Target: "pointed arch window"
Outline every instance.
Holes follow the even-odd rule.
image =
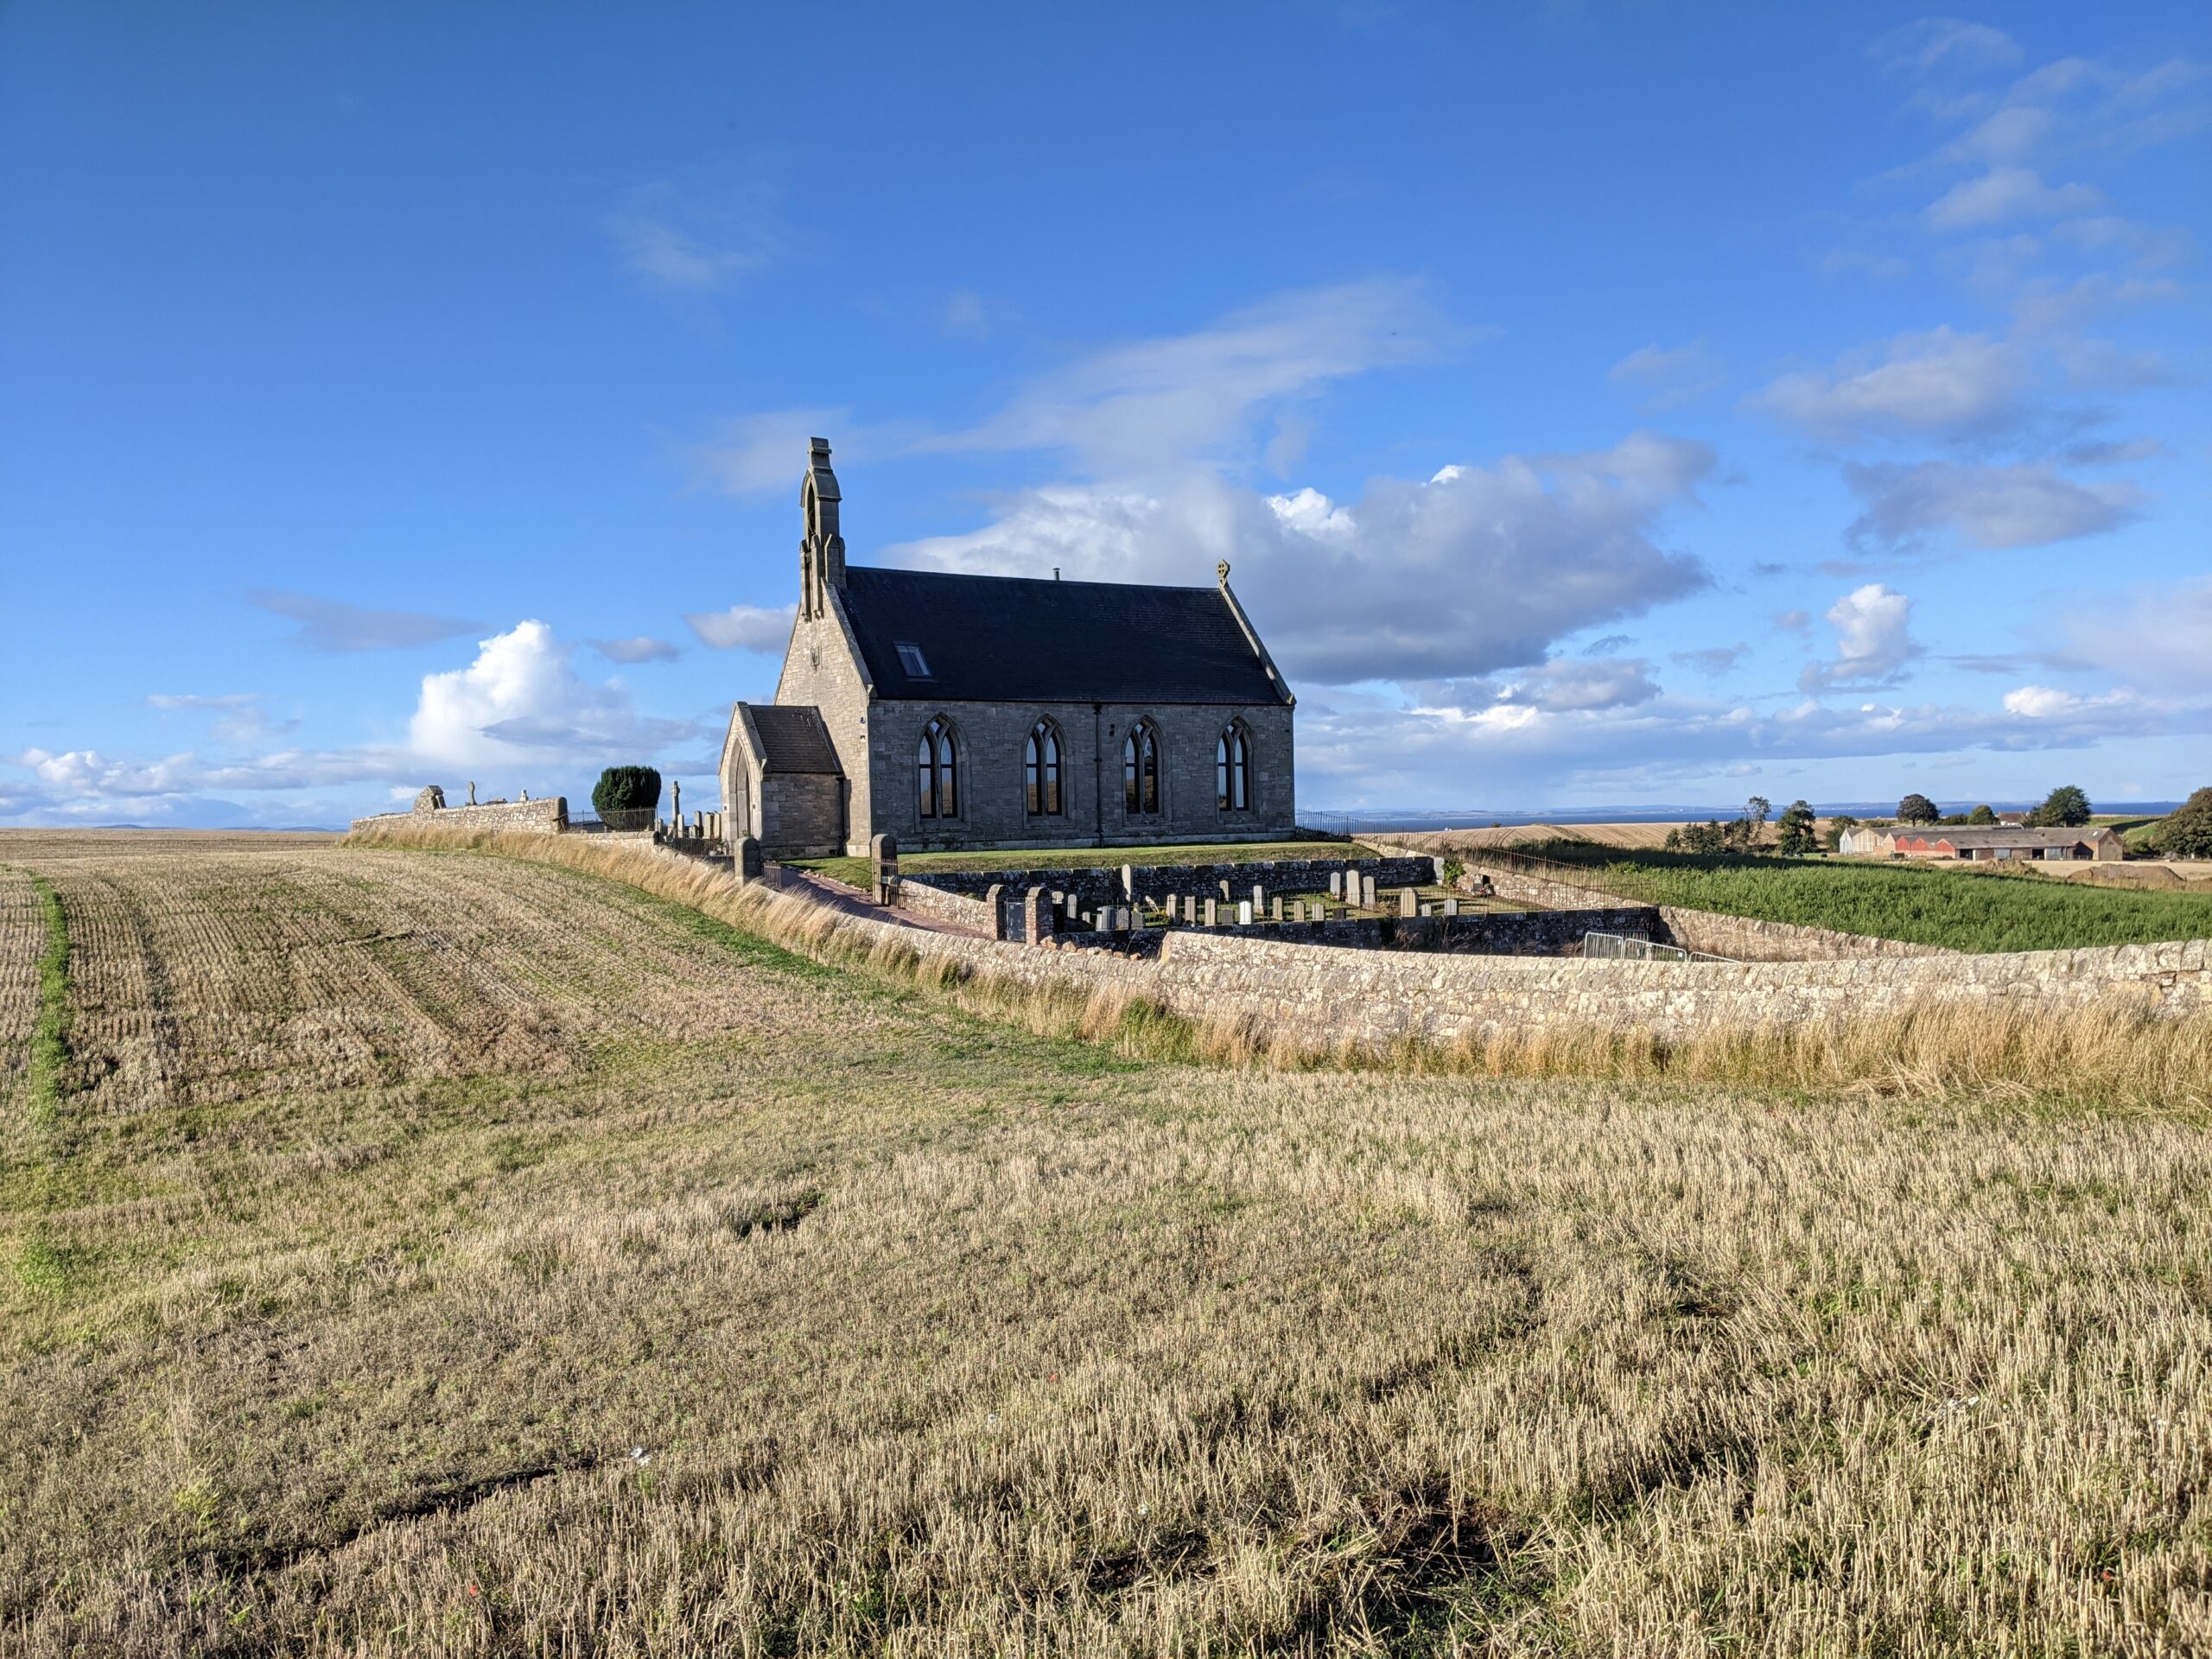
[[[1130,815],[1156,814],[1160,811],[1159,740],[1156,728],[1149,720],[1141,720],[1130,728],[1123,745],[1124,811]]]
[[[953,817],[958,813],[957,756],[954,735],[950,722],[941,716],[931,719],[920,735],[917,753],[918,808],[921,818]]]
[[[1240,721],[1232,721],[1218,736],[1217,748],[1217,771],[1218,804],[1222,810],[1244,810],[1249,808],[1249,744],[1247,732]]]
[[[1062,786],[1062,743],[1058,729],[1050,720],[1039,719],[1026,738],[1024,753],[1024,773],[1027,810],[1030,816],[1058,816],[1064,810]]]

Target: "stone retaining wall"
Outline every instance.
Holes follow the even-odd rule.
[[[1267,940],[1339,948],[1406,950],[1468,955],[1561,957],[1593,931],[1665,943],[1660,911],[1649,906],[1598,909],[1483,912],[1420,918],[1372,916],[1317,922],[1253,923],[1199,930],[1205,937]],[[1188,938],[1190,931],[1179,928],[1168,932],[1171,938]]]
[[[1673,906],[1661,906],[1663,928],[1658,941],[1742,962],[1788,962],[1958,957],[1966,954],[1936,946]],[[1493,891],[1501,897],[1557,908],[1605,905],[1629,906],[1637,901],[1598,888],[1554,880],[1481,860],[1478,855],[1460,855],[1468,870],[1460,885],[1471,887],[1480,877],[1489,876]]]
[[[942,890],[930,884],[902,877],[899,885],[897,907],[941,920],[977,929],[994,937],[1012,937],[1001,928],[995,926],[991,906],[982,897],[969,897]],[[1013,900],[1013,934],[1020,933],[1018,898]]]
[[[565,797],[554,797],[535,800],[444,807],[418,806],[411,812],[376,815],[352,821],[354,830],[404,824],[533,833],[563,833],[569,823]]]
[[[1379,888],[1434,885],[1436,861],[1425,855],[1377,859],[1330,858],[1129,867],[1137,896],[1153,899],[1220,896],[1220,882],[1228,881],[1231,898],[1249,898],[1254,884],[1261,885],[1270,896],[1326,891],[1330,875],[1352,870],[1374,877]],[[1128,902],[1121,867],[991,870],[988,871],[902,871],[902,883],[920,881],[945,892],[978,899],[995,883],[1011,897],[1039,886],[1050,892],[1073,893],[1085,907]]]

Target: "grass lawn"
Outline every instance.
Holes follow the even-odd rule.
[[[1593,885],[1634,899],[1981,952],[2067,948],[2212,937],[2212,894],[2117,889],[1987,872],[1843,861],[1724,857],[1649,851],[1622,852],[1580,842],[1554,841],[1521,849],[1586,868]]]
[[[900,855],[902,873],[1083,868],[1252,862],[1317,858],[1372,858],[1377,856],[1373,849],[1355,842],[1304,840],[1246,843],[1187,843],[1169,845],[983,850],[976,852],[930,852]],[[813,870],[856,887],[868,886],[870,862],[865,856],[843,856],[791,861],[794,867]]]
[[[8,842],[0,893],[0,1647],[12,1656],[1022,1655],[1810,1655],[2184,1651],[2202,1644],[2212,1135],[2200,1113],[2065,1099],[1457,1077],[1171,1064],[999,1025],[883,980],[817,965],[696,912],[580,872],[488,856],[334,848],[70,851],[60,836]],[[60,1069],[34,1113],[34,1037],[49,997],[63,997]],[[56,981],[44,892],[56,896],[70,949]]]

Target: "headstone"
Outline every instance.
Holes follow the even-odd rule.
[[[1370,874],[1363,874],[1360,879],[1360,902],[1363,908],[1371,909],[1377,906],[1376,879]]]
[[[681,809],[681,781],[672,781],[671,785],[671,822],[680,836],[683,818]],[[524,799],[527,798],[525,791]]]
[[[1238,905],[1238,925],[1249,926],[1252,925],[1254,914],[1254,906],[1249,901],[1240,901]]]
[[[875,902],[887,906],[897,902],[899,880],[898,849],[895,836],[887,833],[878,833],[870,839],[871,881]]]
[[[416,813],[427,813],[442,810],[445,804],[442,786],[431,784],[420,791],[416,798],[411,810]]]
[[[1181,899],[1183,919],[1186,925],[1196,925],[1198,918],[1198,900],[1194,895],[1185,894]]]
[[[1008,937],[1004,903],[1004,884],[994,883],[987,888],[985,901],[989,909],[994,940],[1003,941]]]
[[[1203,918],[1205,925],[1210,928],[1218,925],[1217,915],[1218,900],[1210,895],[1204,902]]]
[[[1283,899],[1278,895],[1271,902],[1270,918],[1272,921],[1280,924],[1284,918]]]
[[[1109,907],[1101,906],[1096,915],[1092,930],[1098,934],[1110,934],[1114,930],[1113,919],[1114,912]]]
[[[1121,868],[1121,876],[1122,893],[1125,898],[1134,899],[1135,893],[1134,884],[1134,875],[1132,867],[1125,862]]]
[[[1410,887],[1400,889],[1399,900],[1399,915],[1405,918],[1414,918],[1419,916],[1420,911],[1417,890]]]
[[[1023,898],[1023,931],[1027,942],[1032,945],[1043,945],[1055,932],[1055,912],[1047,891],[1040,887],[1031,887]]]
[[[760,843],[756,837],[747,836],[740,837],[734,853],[733,868],[741,886],[761,879],[765,866]]]
[[[1073,920],[1079,918],[1079,898],[1076,893],[1070,892],[1065,894],[1065,912],[1068,918]]]
[[[1329,877],[1329,893],[1332,899],[1343,899],[1344,886],[1344,873],[1341,871],[1332,871]]]
[[[1432,905],[1427,902],[1422,902],[1420,906],[1419,914],[1423,918],[1429,918],[1432,914]]]
[[[1118,933],[1125,934],[1132,931],[1132,913],[1130,908],[1126,906],[1116,906],[1114,911],[1114,931]]]
[[[1233,896],[1228,880],[1224,877],[1218,881],[1219,899],[1225,902],[1232,899]]]
[[[1457,917],[1460,912],[1459,899],[1450,898],[1444,901],[1444,914],[1447,917]]]
[[[1262,884],[1255,883],[1252,889],[1252,906],[1256,914],[1264,909],[1263,888]]]

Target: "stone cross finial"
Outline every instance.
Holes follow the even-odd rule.
[[[1217,581],[1223,585],[1226,584],[1230,570],[1230,564],[1225,559],[1217,563]]]

